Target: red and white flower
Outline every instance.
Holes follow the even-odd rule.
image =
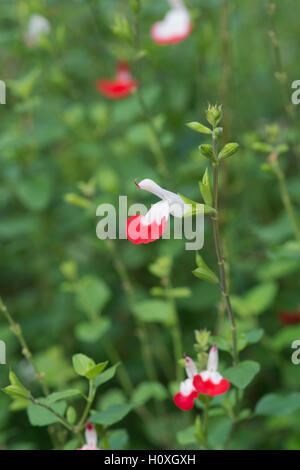
[[[138,86],[138,82],[132,78],[130,71],[129,66],[127,62],[120,61],[117,63],[116,78],[111,80],[107,79],[102,79],[98,81],[97,86],[98,91],[108,98],[111,99],[120,99],[124,98],[128,96],[136,90]]]
[[[186,363],[185,367],[188,378],[180,383],[180,390],[174,397],[174,401],[177,407],[185,411],[187,411],[193,408],[195,398],[197,398],[199,394],[193,384],[194,377],[199,373],[196,366],[192,359],[188,357],[185,357],[185,361]]]
[[[185,411],[192,409],[194,404],[194,400],[201,394],[208,395],[212,397],[218,395],[222,394],[228,391],[230,384],[228,380],[223,378],[221,374],[217,371],[218,365],[218,350],[214,345],[209,352],[207,365],[207,369],[199,373],[195,364],[191,358],[187,357],[185,359],[186,364],[185,367],[188,378],[180,384],[180,390],[174,397],[174,401],[177,407]]]
[[[150,34],[154,42],[160,45],[174,44],[182,41],[188,37],[192,30],[192,24],[189,13],[184,4],[182,0],[169,0],[171,8],[165,16],[163,20],[157,22],[152,26]]]
[[[85,431],[86,444],[81,448],[77,450],[100,450],[97,445],[98,438],[97,433],[94,427],[91,423],[87,423]]]
[[[218,351],[216,347],[217,346],[213,346],[209,353],[207,365],[207,369],[203,371],[198,375],[194,377],[193,385],[199,393],[208,395],[212,397],[218,395],[222,394],[228,391],[230,384],[228,380],[223,378],[221,374],[217,371],[218,365]]]
[[[136,182],[138,189],[142,189],[152,193],[162,200],[153,205],[146,215],[135,215],[130,217],[127,222],[127,238],[132,242],[136,244],[147,243],[154,241],[161,237],[167,228],[167,222],[170,214],[176,217],[181,218],[190,207],[186,204],[185,204],[182,198],[178,195],[162,188],[150,179],[144,179],[138,185]]]
[[[43,35],[48,35],[51,30],[51,26],[49,20],[43,16],[39,14],[33,14],[29,19],[27,29],[25,35],[25,41],[28,46],[31,47],[35,46]]]

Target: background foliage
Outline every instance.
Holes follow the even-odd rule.
[[[230,258],[231,291],[239,328],[247,337],[248,347],[240,352],[243,360],[260,362],[261,368],[244,395],[244,405],[252,414],[236,425],[227,441],[232,425],[226,414],[217,410],[211,418],[209,446],[239,449],[300,449],[300,402],[299,397],[300,367],[291,363],[291,342],[300,338],[300,325],[283,327],[276,316],[279,310],[296,310],[299,304],[299,246],[293,242],[293,230],[284,210],[276,180],[272,174],[260,170],[268,155],[253,150],[253,143],[266,141],[265,125],[277,123],[280,128],[279,141],[288,145],[288,151],[280,156],[280,164],[286,174],[288,189],[299,217],[300,190],[299,163],[299,109],[293,108],[294,118],[287,111],[291,82],[299,77],[297,40],[299,32],[300,5],[294,1],[278,2],[274,20],[287,80],[281,86],[269,32],[272,27],[267,0],[227,0],[186,0],[193,17],[194,29],[190,37],[176,46],[159,47],[150,40],[149,29],[166,11],[165,1],[142,0],[139,60],[134,49],[118,32],[116,16],[123,15],[131,25],[133,20],[128,0],[12,0],[2,0],[0,17],[1,77],[8,84],[7,105],[1,107],[0,157],[1,161],[0,185],[1,295],[23,332],[52,392],[75,387],[87,392],[72,367],[72,355],[81,352],[99,362],[109,360],[111,365],[122,362],[111,382],[102,384],[93,408],[100,414],[113,405],[123,405],[115,425],[110,413],[100,416],[98,424],[110,425],[110,448],[194,448],[193,412],[182,414],[172,403],[172,383],[176,380],[172,338],[175,333],[170,302],[155,287],[165,288],[164,280],[171,278],[173,288],[180,288],[175,298],[185,352],[193,356],[194,330],[206,328],[217,334],[226,334],[227,324],[221,307],[218,288],[194,277],[195,259],[193,252],[184,250],[184,240],[169,240],[138,247],[123,239],[107,244],[95,237],[95,207],[101,202],[117,204],[120,193],[129,195],[129,202],[153,203],[152,197],[140,193],[138,202],[134,178],[152,178],[160,184],[195,200],[200,200],[198,181],[202,179],[206,166],[196,147],[206,139],[184,126],[188,121],[203,120],[207,102],[223,102],[225,137],[242,145],[239,154],[226,166],[221,183],[222,230],[227,254]],[[52,447],[46,429],[30,426],[25,410],[12,409],[10,398],[0,393],[0,447],[12,449],[44,449]],[[97,92],[96,83],[99,78],[113,76],[116,59],[121,57],[130,61],[162,146],[167,170],[165,178],[157,163],[157,144],[137,95],[115,102],[108,101]],[[38,397],[40,389],[14,335],[1,316],[0,338],[6,342],[8,366],[0,365],[0,386],[7,386],[9,366]],[[37,48],[27,48],[22,38],[31,13],[41,13],[51,21],[52,31]],[[216,268],[211,228],[207,220],[203,253],[208,266]],[[231,365],[230,355],[225,350],[221,354],[223,370]],[[229,31],[226,27],[226,2],[230,8]],[[75,395],[70,401],[76,410],[81,406]],[[145,404],[148,410],[139,412],[137,404]],[[147,366],[142,360],[141,343]]]

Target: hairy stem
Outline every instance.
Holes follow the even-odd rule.
[[[222,248],[219,225],[218,212],[218,187],[219,165],[217,149],[217,142],[216,137],[213,133],[213,151],[215,158],[213,173],[213,208],[215,209],[216,213],[211,216],[213,228],[213,233],[216,253],[218,262],[220,286],[225,301],[227,314],[230,322],[232,335],[232,349],[233,363],[235,366],[238,362],[237,336],[235,320],[228,291],[227,284],[224,258]]]
[[[280,193],[283,205],[284,205],[292,226],[296,240],[300,243],[300,229],[295,213],[294,208],[287,190],[286,181],[284,173],[281,168],[277,160],[272,163],[272,167],[277,177],[279,184]]]

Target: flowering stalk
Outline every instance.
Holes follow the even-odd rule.
[[[226,308],[231,327],[232,335],[232,346],[233,364],[236,365],[238,361],[237,335],[234,315],[227,286],[227,281],[226,277],[225,264],[220,235],[218,212],[218,185],[220,161],[218,155],[216,126],[218,122],[213,122],[212,141],[212,146],[214,159],[213,164],[213,202],[212,207],[215,209],[216,213],[212,214],[211,217],[213,227],[213,231],[215,247],[219,269],[219,281],[221,290],[225,300]]]
[[[173,312],[174,320],[172,327],[172,332],[174,352],[174,358],[176,362],[176,380],[182,380],[183,376],[183,371],[180,365],[179,361],[182,356],[183,349],[182,344],[182,337],[180,325],[179,321],[179,317],[177,309],[176,302],[174,298],[170,292],[172,289],[172,285],[169,276],[166,280],[165,296]]]
[[[279,186],[282,202],[285,208],[293,229],[296,240],[300,243],[300,229],[295,213],[294,208],[287,190],[286,181],[285,175],[280,166],[277,157],[279,156],[272,153],[269,159],[269,161],[272,169],[279,182]]]
[[[0,297],[0,310],[4,315],[11,326],[11,330],[15,335],[17,337],[22,348],[22,354],[28,361],[31,365],[36,375],[37,379],[40,384],[44,394],[46,397],[49,393],[48,388],[45,382],[44,374],[38,370],[34,360],[31,352],[24,337],[22,330],[19,324],[16,323]]]
[[[284,69],[280,44],[276,31],[276,28],[274,18],[276,7],[275,1],[270,0],[268,6],[268,12],[270,19],[270,28],[269,35],[273,49],[274,54],[275,66],[275,71],[274,75],[280,86],[285,107],[285,110],[289,118],[293,121],[295,120],[295,112],[294,108],[291,104],[288,92],[286,85],[287,79],[287,75]]]

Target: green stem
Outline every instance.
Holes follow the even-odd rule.
[[[286,210],[291,223],[293,228],[294,234],[296,239],[300,244],[300,229],[295,213],[294,208],[287,190],[286,181],[284,173],[280,167],[276,159],[271,165],[278,180],[282,202]]]
[[[173,312],[174,323],[171,328],[173,341],[174,357],[176,365],[176,378],[179,382],[183,380],[183,370],[179,363],[179,361],[182,357],[183,354],[182,339],[179,317],[177,307],[174,298],[170,293],[172,286],[170,278],[166,279],[167,285],[165,289],[165,296]]]
[[[81,418],[78,424],[75,429],[77,433],[80,433],[85,426],[88,415],[94,399],[95,397],[96,390],[94,384],[94,380],[90,378],[89,383],[89,392],[86,406],[84,410]]]
[[[281,50],[279,40],[276,31],[276,27],[274,18],[276,7],[275,1],[269,1],[268,7],[268,11],[270,19],[270,28],[269,35],[273,49],[274,54],[275,66],[275,71],[274,75],[280,86],[282,97],[286,112],[289,118],[294,122],[295,120],[295,112],[294,108],[291,103],[288,91],[286,84],[287,80],[287,75],[284,69]]]
[[[227,286],[225,264],[220,236],[218,213],[218,185],[219,165],[217,149],[217,142],[215,134],[213,132],[213,151],[215,158],[213,172],[213,207],[217,213],[211,216],[215,247],[219,267],[220,287],[225,300],[226,308],[231,327],[232,337],[232,349],[233,363],[235,366],[238,362],[237,336],[235,320],[232,308],[229,294]]]
[[[133,314],[133,316],[136,320],[137,326],[139,332],[138,337],[140,341],[141,345],[141,349],[146,371],[148,378],[152,381],[157,381],[157,376],[152,357],[151,347],[150,349],[149,342],[148,333],[145,326],[136,318],[135,314],[135,310],[136,302],[134,288],[131,282],[128,272],[119,255],[117,254],[115,245],[113,241],[107,239],[106,241],[108,248],[111,253],[113,260],[115,268],[119,276],[124,290],[127,295],[130,309]]]
[[[49,406],[44,403],[41,402],[33,397],[31,397],[31,402],[34,404],[44,408],[54,415],[63,426],[71,432],[77,435],[77,432],[75,428],[62,416]]]
[[[208,430],[209,412],[209,407],[210,401],[209,396],[205,403],[203,413],[203,443],[202,443],[204,451],[205,450],[207,450],[208,446],[207,439],[208,441]]]

